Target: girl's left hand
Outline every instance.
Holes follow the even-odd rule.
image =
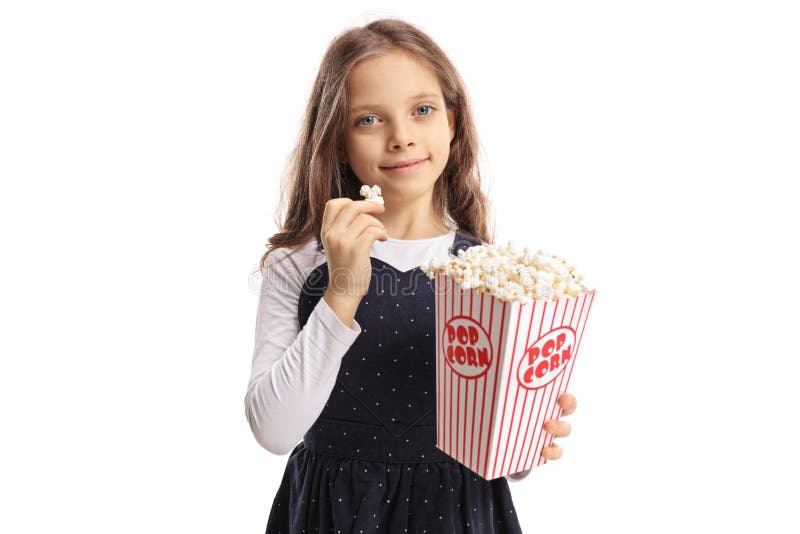
[[[556,437],[567,437],[571,432],[571,425],[567,422],[551,419],[544,424],[544,430]],[[562,416],[570,415],[575,411],[577,403],[576,398],[565,390],[559,397],[557,401],[562,409]],[[542,448],[542,455],[547,460],[555,460],[560,458],[563,452],[561,447],[552,442],[551,446]],[[527,470],[507,475],[509,477],[517,480],[526,476],[531,470]]]
[[[551,419],[544,424],[545,431],[556,437],[567,437],[571,432],[571,426],[568,422],[560,421],[557,419]],[[570,415],[575,411],[577,403],[576,398],[565,390],[559,397],[557,402],[562,408],[562,416]],[[562,448],[553,441],[551,446],[542,448],[542,455],[548,460],[555,460],[560,458],[562,454]]]

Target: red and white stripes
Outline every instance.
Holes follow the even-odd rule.
[[[553,436],[544,432],[542,424],[561,413],[556,399],[568,386],[586,321],[596,290],[555,301],[536,300],[532,303],[504,302],[488,293],[461,289],[453,279],[441,273],[436,273],[437,397],[437,447],[487,480],[528,469],[545,461],[541,454],[542,448],[552,443]],[[468,344],[486,335],[491,348],[489,368],[473,377],[457,370],[464,360],[454,361],[452,344],[464,343],[464,351],[469,350]],[[549,353],[551,358],[550,371],[538,380],[538,387],[523,383],[518,369],[523,360],[527,362],[538,349],[528,350],[538,341],[545,344],[539,362]],[[453,339],[454,324],[464,325],[475,324],[476,336]],[[561,336],[563,359],[553,350],[556,345],[542,337],[553,336],[556,329],[573,331]]]

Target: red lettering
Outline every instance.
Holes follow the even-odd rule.
[[[471,326],[469,329],[470,338],[469,342],[471,343],[469,344],[474,346],[478,341],[479,339],[479,334],[478,330],[474,327]]]
[[[477,377],[491,365],[492,347],[487,345],[488,340],[486,335],[473,319],[469,325],[469,318],[465,317],[445,325],[442,335],[442,350],[448,363],[456,373],[467,378]],[[459,325],[459,320],[463,322]]]
[[[566,363],[571,357],[571,346],[570,346],[563,350],[561,355],[562,363],[566,364]]]
[[[490,365],[488,349],[484,347],[478,350],[478,364],[481,368],[485,368]]]
[[[535,373],[537,377],[538,378],[542,378],[548,371],[548,362],[544,360],[543,359],[535,368]]]
[[[539,340],[532,346],[527,348],[518,372],[521,382],[534,388],[533,384],[538,382],[540,386],[557,374],[562,367],[566,367],[572,356],[572,344],[575,339],[571,331],[565,332],[566,328],[562,328],[558,333],[552,332]]]
[[[461,325],[460,324],[457,328],[457,333],[458,341],[462,344],[466,344],[468,339],[468,335],[465,327]]]
[[[456,349],[456,359],[459,364],[462,365],[465,363],[465,359],[466,357],[464,348],[461,346],[457,346]]]
[[[525,383],[530,383],[533,379],[533,375],[534,369],[532,366],[527,368],[523,376]]]
[[[490,364],[489,348],[485,347],[477,349],[470,347],[464,347],[457,345],[447,345],[445,348],[446,357],[450,362],[479,368],[488,367]]]
[[[527,354],[529,366],[530,364],[531,366],[539,355],[539,348],[534,346],[529,349],[528,348]]]
[[[454,329],[451,324],[450,326],[449,323],[446,327],[446,331],[449,343],[452,343],[456,335]]]

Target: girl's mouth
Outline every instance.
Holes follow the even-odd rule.
[[[428,160],[428,158],[424,159],[424,160],[408,165],[397,167],[380,167],[383,171],[394,173],[406,173],[413,172],[424,165]]]

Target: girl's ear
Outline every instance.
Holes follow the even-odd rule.
[[[454,139],[456,127],[455,118],[455,112],[451,109],[447,108],[447,115],[450,133],[450,143]]]

